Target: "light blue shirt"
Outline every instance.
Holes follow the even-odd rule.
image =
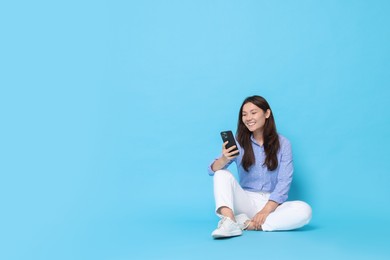
[[[245,190],[256,192],[271,192],[269,199],[280,204],[287,200],[292,180],[293,172],[293,162],[291,144],[288,139],[279,134],[280,149],[277,154],[278,166],[274,171],[269,171],[265,164],[264,166],[265,154],[264,147],[259,145],[253,137],[253,134],[251,137],[252,146],[255,156],[255,164],[250,167],[248,172],[244,170],[241,164],[242,158],[244,151],[236,140],[240,155],[228,163],[224,168],[226,170],[233,161],[236,163],[239,177],[239,182],[242,188]],[[214,171],[212,170],[211,165],[216,159],[208,167],[209,176],[214,176]]]

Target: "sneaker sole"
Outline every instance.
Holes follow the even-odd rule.
[[[217,239],[220,238],[225,238],[238,236],[242,235],[242,232],[236,232],[238,233],[224,234],[212,234],[212,237]]]

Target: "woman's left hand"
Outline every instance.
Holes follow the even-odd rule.
[[[253,217],[252,222],[252,227],[256,230],[262,230],[262,226],[266,220],[269,214],[273,212],[279,205],[277,202],[270,200],[269,200],[266,204],[262,210],[261,210]]]
[[[266,219],[270,213],[266,212],[265,212],[262,210],[256,214],[252,220],[253,228],[254,226],[255,230],[261,230],[261,227],[264,223]]]

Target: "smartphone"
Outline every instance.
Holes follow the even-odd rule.
[[[223,142],[229,141],[228,142],[226,145],[226,148],[229,148],[235,145],[237,147],[232,151],[238,151],[237,145],[234,138],[232,131],[222,131],[220,134],[222,138]],[[239,154],[238,152],[237,155]]]

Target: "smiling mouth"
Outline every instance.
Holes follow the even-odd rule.
[[[256,124],[256,122],[247,122],[246,125],[248,126],[252,126]]]

